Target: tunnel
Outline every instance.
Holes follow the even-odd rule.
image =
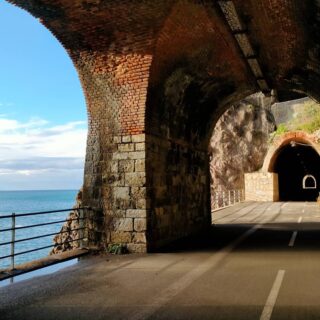
[[[303,143],[291,141],[292,142],[281,148],[275,163],[274,170],[278,175],[279,180],[279,197],[280,201],[316,201],[319,194],[319,188],[318,184],[320,177],[319,171],[320,165],[320,157],[316,150],[311,145]]]

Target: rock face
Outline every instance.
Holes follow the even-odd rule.
[[[224,191],[242,189],[244,188],[244,173],[256,171],[262,167],[264,159],[268,149],[268,144],[269,134],[273,132],[276,128],[275,122],[271,111],[272,98],[267,98],[262,94],[255,94],[242,101],[238,104],[233,106],[226,112],[222,116],[216,124],[210,143],[209,151],[211,156],[210,168],[211,178],[211,191]]]
[[[61,229],[59,234],[54,237],[53,241],[56,246],[51,250],[50,255],[55,254],[74,249],[79,248],[79,241],[74,241],[79,239],[80,234],[78,229],[80,228],[80,214],[79,210],[74,210],[70,212],[70,213],[66,221],[63,225]],[[72,209],[82,208],[82,188],[78,193],[76,199],[76,203]]]

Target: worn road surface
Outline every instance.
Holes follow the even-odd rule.
[[[320,206],[315,203],[251,203],[240,204],[214,213],[212,230],[207,234],[178,243],[162,252],[146,255],[100,256],[83,259],[76,265],[53,274],[22,281],[9,286],[0,288],[0,319],[28,319],[32,320],[43,319],[95,319],[185,319],[241,319],[245,320],[256,319],[266,320],[271,319],[320,319]]]

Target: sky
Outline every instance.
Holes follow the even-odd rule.
[[[87,118],[85,102],[77,73],[65,50],[49,31],[36,19],[24,11],[12,5],[0,0],[0,190],[35,190],[58,189],[78,189],[82,186],[87,129]]]

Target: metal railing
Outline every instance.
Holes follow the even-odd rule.
[[[217,191],[211,191],[211,211],[215,211],[215,210],[227,207],[241,202],[245,200],[245,194],[243,189],[238,189],[240,190]]]
[[[88,214],[93,210],[88,207],[79,208],[76,208],[59,210],[36,212],[24,213],[5,215],[0,216],[0,223],[5,220],[9,220],[8,227],[2,228],[0,230],[0,235],[6,232],[11,232],[11,236],[7,237],[9,241],[0,242],[0,253],[2,247],[10,246],[10,249],[8,253],[3,255],[0,254],[0,262],[6,259],[10,259],[10,263],[9,270],[14,270],[16,263],[15,259],[17,256],[26,255],[38,251],[57,247],[71,243],[77,242],[79,248],[83,248],[88,242],[88,231],[87,233],[88,225],[87,220],[93,216]],[[73,218],[69,216],[65,219],[59,219],[49,222],[42,222],[24,225],[18,225],[16,220],[24,217],[28,218],[36,216],[40,216],[61,213],[65,213],[63,212],[77,213],[77,217]],[[33,240],[49,237],[53,241],[52,237],[70,233],[62,242],[58,242],[48,245],[44,245],[26,250],[17,252],[16,249],[16,243],[29,242]],[[33,230],[47,226],[60,224],[60,232],[53,232],[37,234],[32,234],[28,237],[21,238],[17,239],[16,234],[18,230]],[[64,230],[63,225],[70,222],[75,225],[77,221],[78,226],[75,228],[71,228],[67,230]],[[70,238],[70,234],[77,235],[76,239]],[[29,262],[33,260],[26,260],[23,262]]]

